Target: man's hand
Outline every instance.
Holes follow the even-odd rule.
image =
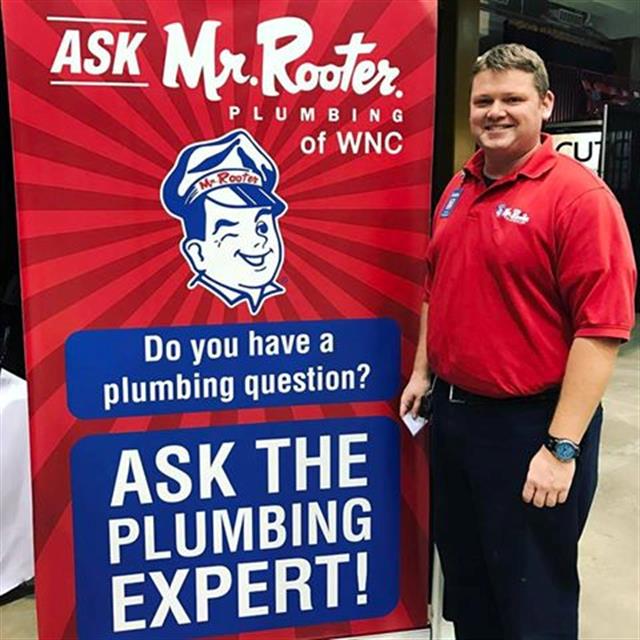
[[[409,410],[414,418],[418,417],[418,412],[422,398],[423,398],[430,386],[430,381],[428,375],[424,374],[420,374],[414,371],[402,394],[400,404],[400,416],[403,417]]]
[[[558,504],[563,504],[567,499],[574,475],[576,463],[574,459],[566,463],[557,460],[549,450],[543,445],[531,460],[527,476],[522,493],[523,500],[527,503],[533,503],[537,508],[548,507],[554,507]]]

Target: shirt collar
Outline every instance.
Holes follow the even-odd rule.
[[[505,181],[509,179],[514,179],[521,175],[533,179],[540,177],[554,166],[557,160],[557,152],[554,150],[552,136],[543,132],[541,135],[541,145],[528,160],[513,173],[503,177],[499,181]],[[466,176],[472,175],[479,180],[483,180],[484,158],[484,150],[480,149],[470,158],[464,166],[463,170]]]
[[[285,289],[275,281],[267,283],[264,287],[255,289],[238,289],[229,287],[213,280],[203,272],[192,279],[189,284],[190,288],[198,284],[204,287],[225,301],[229,307],[233,307],[246,300],[253,313],[257,313],[261,307],[265,299],[275,295],[279,295],[285,292]]]

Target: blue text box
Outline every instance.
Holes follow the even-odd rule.
[[[71,335],[65,345],[67,392],[69,408],[75,416],[84,419],[218,410],[237,408],[386,400],[395,396],[399,382],[400,336],[397,324],[389,318],[301,322],[261,323],[238,325],[167,327],[81,331]]]
[[[348,419],[91,436],[79,441],[72,453],[72,497],[78,628],[80,640],[108,640],[119,638],[175,640],[383,616],[395,608],[399,595],[399,440],[397,424],[386,418],[356,418]]]

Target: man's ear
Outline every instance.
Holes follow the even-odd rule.
[[[184,240],[182,244],[183,253],[190,263],[195,272],[200,272],[205,270],[204,260],[204,256],[202,248],[202,241],[195,239],[190,239],[188,240]]]
[[[555,101],[555,96],[551,91],[547,91],[546,95],[542,98],[543,112],[543,121],[545,122],[549,120],[551,116],[553,109]]]

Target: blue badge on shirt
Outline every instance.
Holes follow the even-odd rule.
[[[453,191],[450,196],[449,199],[442,210],[440,214],[440,218],[445,218],[449,217],[452,213],[463,191],[463,188],[458,188]]]

